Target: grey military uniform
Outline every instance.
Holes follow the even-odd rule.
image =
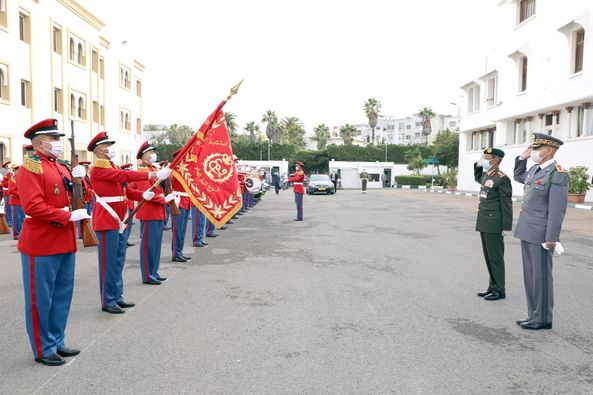
[[[553,297],[552,252],[543,248],[541,244],[547,241],[559,241],[561,229],[567,206],[568,184],[568,175],[554,162],[542,169],[537,165],[526,170],[527,161],[517,157],[515,162],[514,177],[516,181],[524,184],[524,194],[521,212],[514,234],[521,242],[525,288],[526,292],[528,312],[528,319],[541,324],[552,323],[554,299]]]

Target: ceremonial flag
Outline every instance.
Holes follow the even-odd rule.
[[[225,224],[242,206],[242,198],[229,135],[224,114],[222,109],[226,101],[222,101],[219,105],[187,143],[171,164],[172,174],[182,185],[194,205],[218,228]]]

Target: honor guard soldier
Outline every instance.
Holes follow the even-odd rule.
[[[10,204],[9,186],[9,182],[12,177],[12,174],[9,166],[12,162],[8,161],[3,163],[1,171],[3,176],[1,186],[2,184],[2,189],[3,193],[2,196],[4,200],[5,212],[6,219],[9,226],[12,227],[13,219],[12,207]]]
[[[60,138],[65,135],[57,129],[57,119],[48,119],[33,126],[25,132],[24,136],[32,141],[36,154],[25,158],[17,180],[22,205],[26,216],[17,246],[21,254],[25,301],[26,324],[31,346],[36,361],[46,365],[61,365],[65,363],[64,357],[70,357],[79,354],[79,350],[68,348],[65,344],[65,330],[71,303],[74,281],[76,243],[75,222],[89,217],[85,209],[70,211],[72,177],[85,177],[85,170],[81,165],[70,170],[60,159],[64,150],[64,145]]]
[[[163,225],[165,218],[165,205],[177,198],[172,193],[163,198],[163,189],[159,186],[150,192],[152,185],[149,181],[136,182],[136,189],[144,192],[144,198],[148,201],[139,208],[136,215],[140,222],[141,229],[140,230],[141,241],[140,248],[140,267],[143,284],[160,285],[166,278],[160,276],[158,272],[160,266],[161,248],[163,233]],[[154,147],[147,142],[143,142],[137,153],[137,157],[142,163],[139,167],[139,171],[148,172],[153,172],[163,171],[170,175],[171,171],[168,167],[160,169],[155,165],[157,162],[157,155]],[[149,199],[151,195],[155,198]]]
[[[126,246],[129,247],[136,245],[129,242],[129,238],[132,232],[134,222],[132,217],[128,223],[124,232],[126,242]],[[128,217],[131,215],[135,207],[134,200],[128,199],[127,203]],[[120,169],[123,170],[132,170],[134,166],[130,163],[121,166]],[[125,182],[121,184],[126,188],[129,188],[129,183]]]
[[[483,252],[489,276],[489,286],[485,292],[479,292],[477,295],[487,300],[505,299],[505,273],[503,232],[512,231],[513,212],[512,203],[512,188],[510,178],[498,168],[505,154],[502,150],[495,148],[489,148],[484,151],[481,160],[474,164],[474,178],[481,186],[479,197],[479,204],[476,225],[476,229],[480,234]]]
[[[13,174],[8,183],[9,202],[12,209],[12,221],[13,239],[18,240],[22,227],[25,216],[21,203],[20,199],[16,180],[18,171],[20,167],[15,165],[12,169],[13,170]]]
[[[555,154],[563,143],[560,139],[541,133],[535,133],[533,143],[515,162],[514,179],[524,185],[524,196],[521,212],[515,231],[515,237],[521,240],[524,280],[526,294],[528,314],[527,318],[516,322],[521,328],[535,330],[552,328],[554,299],[553,295],[552,258],[560,238],[561,229],[567,206],[568,187],[569,179],[568,175],[554,159]],[[537,164],[526,171],[528,157]]]
[[[304,187],[304,183],[305,175],[303,169],[305,165],[301,162],[297,161],[295,166],[296,170],[294,175],[287,180],[293,183],[293,191],[295,196],[295,200],[297,212],[297,217],[294,221],[303,221],[303,203]]]
[[[171,183],[174,195],[179,198],[179,207],[180,215],[172,216],[172,239],[171,243],[172,253],[172,260],[175,262],[185,262],[191,260],[191,257],[185,257],[183,251],[191,203],[188,194],[184,190],[179,180],[172,178]],[[173,153],[172,156],[174,158],[180,153],[181,149]]]
[[[87,150],[93,153],[96,158],[90,173],[90,180],[92,184],[96,203],[93,208],[92,225],[99,243],[98,248],[99,287],[102,307],[102,311],[114,314],[124,313],[123,308],[134,307],[134,303],[126,302],[123,296],[123,280],[122,275],[127,249],[125,232],[128,209],[127,203],[128,199],[139,201],[143,198],[150,200],[153,196],[124,186],[124,183],[146,181],[159,177],[168,177],[171,171],[165,170],[159,172],[146,172],[126,171],[118,169],[111,161],[116,156],[115,141],[109,138],[106,132],[101,132],[90,141]]]

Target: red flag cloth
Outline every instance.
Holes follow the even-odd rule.
[[[178,180],[188,194],[193,204],[218,228],[225,224],[242,206],[242,200],[236,167],[234,163],[231,142],[222,108],[226,102],[224,100],[207,119],[182,150],[171,164],[173,176]]]

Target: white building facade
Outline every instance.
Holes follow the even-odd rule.
[[[75,132],[76,149],[80,160],[92,160],[91,154],[85,150],[88,143],[99,131],[106,131],[116,140],[121,163],[135,163],[135,153],[142,141],[142,82],[144,66],[130,54],[124,43],[112,44],[106,35],[104,23],[74,0],[52,0],[38,1],[16,0],[0,0],[0,108],[0,159],[18,164],[22,163],[23,147],[31,142],[22,135],[31,125],[47,118],[56,118],[61,129],[70,137],[72,121]],[[67,140],[65,158],[69,159],[70,147]]]
[[[563,167],[588,166],[590,176],[593,172],[593,45],[593,2],[586,0],[556,1],[552,0],[505,0],[499,2],[496,16],[499,28],[495,49],[488,55],[486,69],[469,77],[462,89],[465,95],[465,102],[462,111],[460,130],[458,189],[478,191],[479,185],[473,180],[473,163],[477,161],[486,147],[495,147],[503,149],[506,155],[501,167],[512,178],[515,157],[519,155],[529,146],[534,132],[547,133],[563,140],[564,144],[555,157]],[[513,195],[522,195],[523,186],[513,181]],[[591,191],[586,200],[593,200]]]

